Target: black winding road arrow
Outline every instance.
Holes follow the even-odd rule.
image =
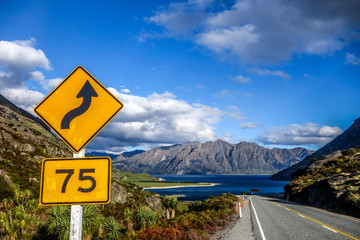
[[[77,98],[83,98],[83,100],[82,104],[78,107],[70,111],[66,114],[62,120],[61,125],[61,129],[69,129],[70,123],[73,119],[85,113],[91,105],[92,97],[98,97],[98,95],[94,89],[89,82],[88,80],[84,85],[80,91],[77,96]]]

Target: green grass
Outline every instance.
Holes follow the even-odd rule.
[[[151,175],[144,173],[135,174],[130,172],[123,172],[117,169],[113,169],[112,172],[112,177],[113,179],[117,179],[123,181],[125,181],[134,183],[146,181],[155,181],[158,179],[156,178],[151,176]]]

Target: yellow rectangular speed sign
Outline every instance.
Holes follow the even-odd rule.
[[[41,181],[40,188],[40,204],[45,205],[71,205],[94,204],[105,204],[110,201],[111,171],[111,159],[108,157],[85,157],[83,158],[52,158],[44,159],[42,163]]]

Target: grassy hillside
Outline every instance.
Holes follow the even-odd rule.
[[[337,151],[325,156],[323,156],[319,159],[312,159],[310,165],[305,169],[294,172],[292,176],[293,180],[285,187],[285,194],[289,195],[290,200],[292,200],[303,203],[354,216],[360,217],[360,147],[339,151]]]

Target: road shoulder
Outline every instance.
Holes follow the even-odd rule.
[[[230,222],[226,228],[211,237],[212,240],[239,240],[237,239],[246,240],[251,240],[255,239],[254,236],[252,225],[249,201],[245,199],[245,200],[240,201],[242,202],[242,216],[240,219],[239,215]]]

